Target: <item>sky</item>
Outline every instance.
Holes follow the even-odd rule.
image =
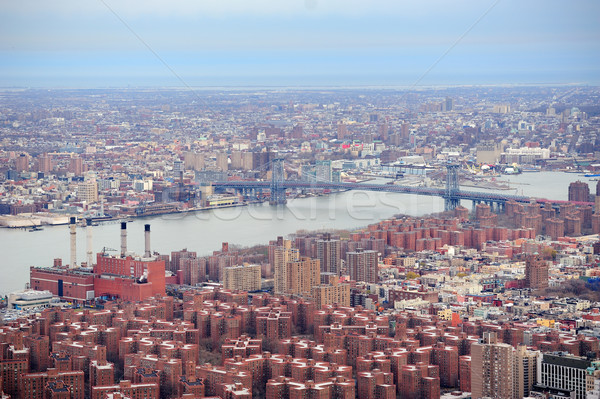
[[[600,84],[600,3],[596,0],[436,0],[411,1],[397,0],[112,0],[0,0],[0,87],[257,86],[398,86],[520,84]]]

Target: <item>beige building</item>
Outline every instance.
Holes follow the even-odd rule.
[[[216,155],[216,166],[217,170],[222,171],[227,171],[228,169],[228,157],[227,153],[223,152],[217,152]]]
[[[260,265],[255,265],[245,264],[240,266],[225,267],[223,270],[223,285],[225,289],[231,290],[254,291],[261,289],[261,269]]]
[[[482,141],[477,145],[476,150],[476,159],[477,163],[484,164],[495,164],[499,162],[503,149],[502,144],[494,141]]]
[[[274,290],[275,294],[287,294],[289,277],[288,276],[288,263],[300,261],[299,250],[296,248],[292,248],[292,242],[289,240],[283,240],[282,245],[275,248],[273,256],[274,284]]]
[[[418,259],[414,257],[408,257],[408,256],[404,258],[401,258],[402,262],[402,266],[407,267],[414,267]]]
[[[184,153],[184,166],[186,170],[191,170],[198,171],[204,169],[205,165],[204,153],[189,152]]]
[[[332,275],[331,276],[328,284],[321,284],[321,285],[312,287],[312,297],[316,307],[320,309],[325,305],[337,304],[341,306],[350,306],[350,284],[339,282],[339,277]]]
[[[287,281],[284,293],[292,295],[310,296],[311,294],[312,287],[320,285],[320,260],[307,257],[301,257],[299,261],[292,262],[288,262],[286,266],[287,270]]]
[[[473,343],[471,346],[471,387],[473,399],[489,398],[500,399],[515,399],[515,350],[510,344],[498,343],[496,332],[484,332],[482,342]]]
[[[538,360],[541,356],[541,352],[528,350],[525,345],[519,345],[516,350],[515,355],[515,398],[521,398],[528,397],[533,386],[537,381],[537,372]]]
[[[98,198],[98,185],[96,179],[89,179],[79,184],[77,190],[77,196],[80,201],[84,201],[89,204],[97,202]]]
[[[243,169],[243,155],[242,151],[232,151],[231,154],[231,161],[230,168],[234,170],[239,170]]]

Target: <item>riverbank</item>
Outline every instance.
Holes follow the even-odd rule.
[[[80,220],[88,219],[87,216],[79,214],[71,214],[65,215],[46,212],[31,214],[26,213],[14,215],[0,215],[0,228],[17,229],[26,229],[57,226],[67,225],[71,216],[73,216]],[[181,209],[158,211],[154,211],[142,214],[124,214],[114,217],[91,217],[93,224],[103,224],[147,218],[159,216],[165,216],[177,214],[184,214],[247,206],[254,204],[261,204],[269,202],[268,198],[261,200],[255,200],[223,205],[218,205],[207,207],[196,207]],[[320,197],[332,194],[345,192],[351,189],[341,189],[339,190],[329,190],[322,192],[312,192],[305,194],[291,195],[288,199]],[[362,183],[376,179],[368,178],[356,182]]]
[[[88,218],[83,215],[55,215],[47,213],[42,215],[36,214],[0,215],[0,227],[11,229],[25,229],[58,226],[68,225],[70,216],[74,216],[81,220]],[[238,204],[231,204],[209,207],[196,207],[172,211],[158,212],[142,215],[128,214],[124,214],[117,217],[113,217],[91,218],[94,225],[119,222],[120,221],[131,221],[135,219],[139,219],[167,215],[192,213],[227,208],[246,206],[250,205],[246,201]]]

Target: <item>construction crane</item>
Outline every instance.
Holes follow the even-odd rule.
[[[105,246],[105,247],[102,248],[101,253],[104,257],[105,256],[107,252],[115,252],[118,250],[111,248]]]
[[[574,165],[575,165],[578,172],[583,172],[582,168],[581,167],[581,166],[577,160],[575,156],[572,157],[573,161]]]

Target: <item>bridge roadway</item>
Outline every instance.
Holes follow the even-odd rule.
[[[442,188],[436,188],[405,186],[401,185],[359,183],[313,182],[291,181],[278,182],[278,188],[293,189],[321,189],[344,190],[361,190],[400,193],[442,197],[447,198],[446,190]],[[548,202],[554,205],[558,205],[566,203],[572,203],[578,205],[585,205],[594,206],[594,202],[579,202],[560,200],[556,200],[490,192],[482,192],[459,190],[451,194],[453,199],[473,201],[475,203],[483,202],[484,203],[503,205],[508,201],[513,200],[520,203],[528,203],[534,200],[539,203],[544,203]],[[230,188],[240,190],[251,190],[255,189],[266,190],[270,190],[272,181],[223,181],[221,182],[214,182],[213,186],[217,188]]]
[[[322,183],[295,181],[283,181],[278,183],[278,187],[288,189],[320,189],[343,190],[360,190],[414,194],[418,195],[435,196],[446,198],[447,194],[445,189],[384,184],[354,183],[340,183],[332,182]],[[493,203],[502,204],[511,200],[522,203],[528,203],[533,199],[529,197],[498,193],[468,191],[460,190],[452,193],[452,197],[461,200],[468,200],[476,202]],[[212,185],[217,188],[230,188],[240,190],[270,190],[272,182],[268,181],[227,181],[225,182],[216,182]],[[544,199],[536,199],[540,202],[546,202],[559,203],[564,201],[552,201]]]

